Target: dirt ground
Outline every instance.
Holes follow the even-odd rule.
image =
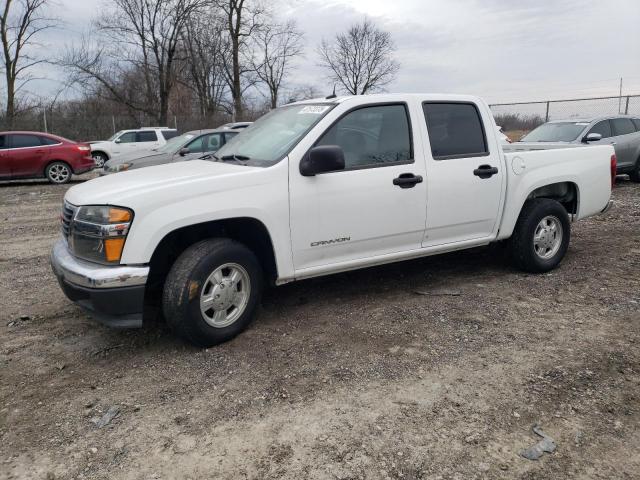
[[[571,478],[638,479],[640,475],[640,186],[622,179],[614,192],[615,208],[606,214],[574,225],[570,250],[559,270],[538,277],[513,270],[500,247],[472,250],[287,285],[267,292],[258,320],[235,341],[203,351],[177,340],[161,324],[134,331],[116,331],[97,325],[62,295],[49,268],[48,255],[59,229],[58,216],[65,187],[38,182],[14,182],[0,186],[0,478],[191,479],[285,478],[290,479],[566,479]],[[519,452],[541,440],[530,430],[536,422],[558,447],[535,461],[523,458]],[[100,429],[95,423],[110,410],[118,415]]]

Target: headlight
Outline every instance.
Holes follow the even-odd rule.
[[[110,264],[119,262],[133,216],[133,212],[128,208],[105,206],[83,206],[78,208],[71,225],[69,239],[70,248],[76,256],[91,261]]]
[[[112,172],[114,173],[127,170],[130,168],[131,164],[127,163],[120,163],[122,164],[117,164],[112,166],[108,166],[107,169],[108,172]]]

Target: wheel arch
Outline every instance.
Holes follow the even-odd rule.
[[[74,173],[75,175],[75,171],[72,165],[69,161],[62,159],[56,158],[52,158],[54,159],[48,159],[45,163],[42,171],[42,175],[46,177],[46,172],[50,165],[54,163],[63,163],[69,167],[73,175]]]
[[[501,231],[499,235],[499,239],[504,239],[510,237],[513,233],[516,224],[521,215],[527,201],[537,198],[548,198],[557,201],[562,204],[568,214],[572,217],[578,216],[580,209],[580,190],[578,185],[575,181],[569,180],[563,180],[540,185],[532,186],[522,198],[519,205],[518,213],[512,217],[507,225],[502,225]]]
[[[278,271],[273,241],[267,228],[262,221],[252,217],[236,217],[209,221],[178,228],[166,234],[154,249],[149,263],[150,271],[148,284],[150,296],[161,291],[164,280],[172,265],[184,250],[201,240],[208,238],[221,237],[233,239],[243,244],[255,253],[259,260],[268,282],[274,283],[278,275]]]

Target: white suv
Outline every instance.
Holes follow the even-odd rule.
[[[150,150],[162,146],[170,139],[178,135],[177,130],[166,127],[145,127],[140,129],[119,131],[106,141],[96,141],[90,142],[91,150],[97,168],[101,168],[107,160],[122,154],[133,152],[135,150]]]

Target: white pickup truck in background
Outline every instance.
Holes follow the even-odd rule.
[[[141,326],[146,306],[161,306],[167,322],[177,333],[197,345],[208,346],[233,338],[252,321],[265,282],[276,284],[509,240],[514,265],[529,272],[545,272],[557,266],[569,248],[570,223],[607,210],[615,171],[615,154],[611,146],[504,152],[489,107],[477,97],[421,94],[388,94],[311,100],[283,106],[264,116],[208,159],[120,173],[74,186],[66,194],[63,211],[63,237],[54,247],[50,261],[66,295],[106,324],[124,327]]]

